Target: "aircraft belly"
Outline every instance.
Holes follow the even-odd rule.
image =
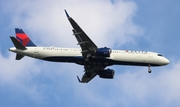
[[[45,60],[55,62],[79,62],[80,61],[81,62],[82,61],[82,57],[80,56],[74,57],[76,56],[50,56],[48,57],[44,57],[43,60]]]
[[[87,65],[102,66],[118,65],[125,65],[140,66],[149,66],[147,65],[151,64],[151,66],[159,66],[159,65],[150,61],[146,61],[146,62],[138,60],[139,59],[134,58],[134,60],[131,59],[131,60],[120,59],[116,60],[111,59],[107,58],[92,58],[86,61],[86,60],[81,57],[83,56],[48,56],[50,57],[46,57],[42,59],[45,60],[55,62],[65,62],[74,63],[82,65]]]

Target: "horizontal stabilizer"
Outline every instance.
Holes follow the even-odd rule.
[[[20,49],[25,50],[27,48],[21,44],[15,37],[10,36],[11,39],[14,45],[17,49]]]
[[[25,55],[17,54],[16,55],[16,60],[19,60],[23,58],[24,56]]]

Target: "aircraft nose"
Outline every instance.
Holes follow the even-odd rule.
[[[170,61],[166,58],[164,58],[164,64],[166,65],[170,63]]]

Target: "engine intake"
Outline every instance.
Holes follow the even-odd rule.
[[[111,49],[106,47],[102,48],[98,48],[96,51],[96,55],[99,56],[106,57],[110,57],[111,51]]]
[[[114,70],[110,69],[104,69],[106,70],[101,70],[98,75],[99,75],[100,78],[111,79],[113,79],[115,72]]]

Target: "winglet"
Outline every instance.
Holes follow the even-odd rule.
[[[83,83],[78,76],[77,77],[78,81],[81,83]]]
[[[67,18],[71,18],[70,17],[66,10],[64,10],[67,17]]]

